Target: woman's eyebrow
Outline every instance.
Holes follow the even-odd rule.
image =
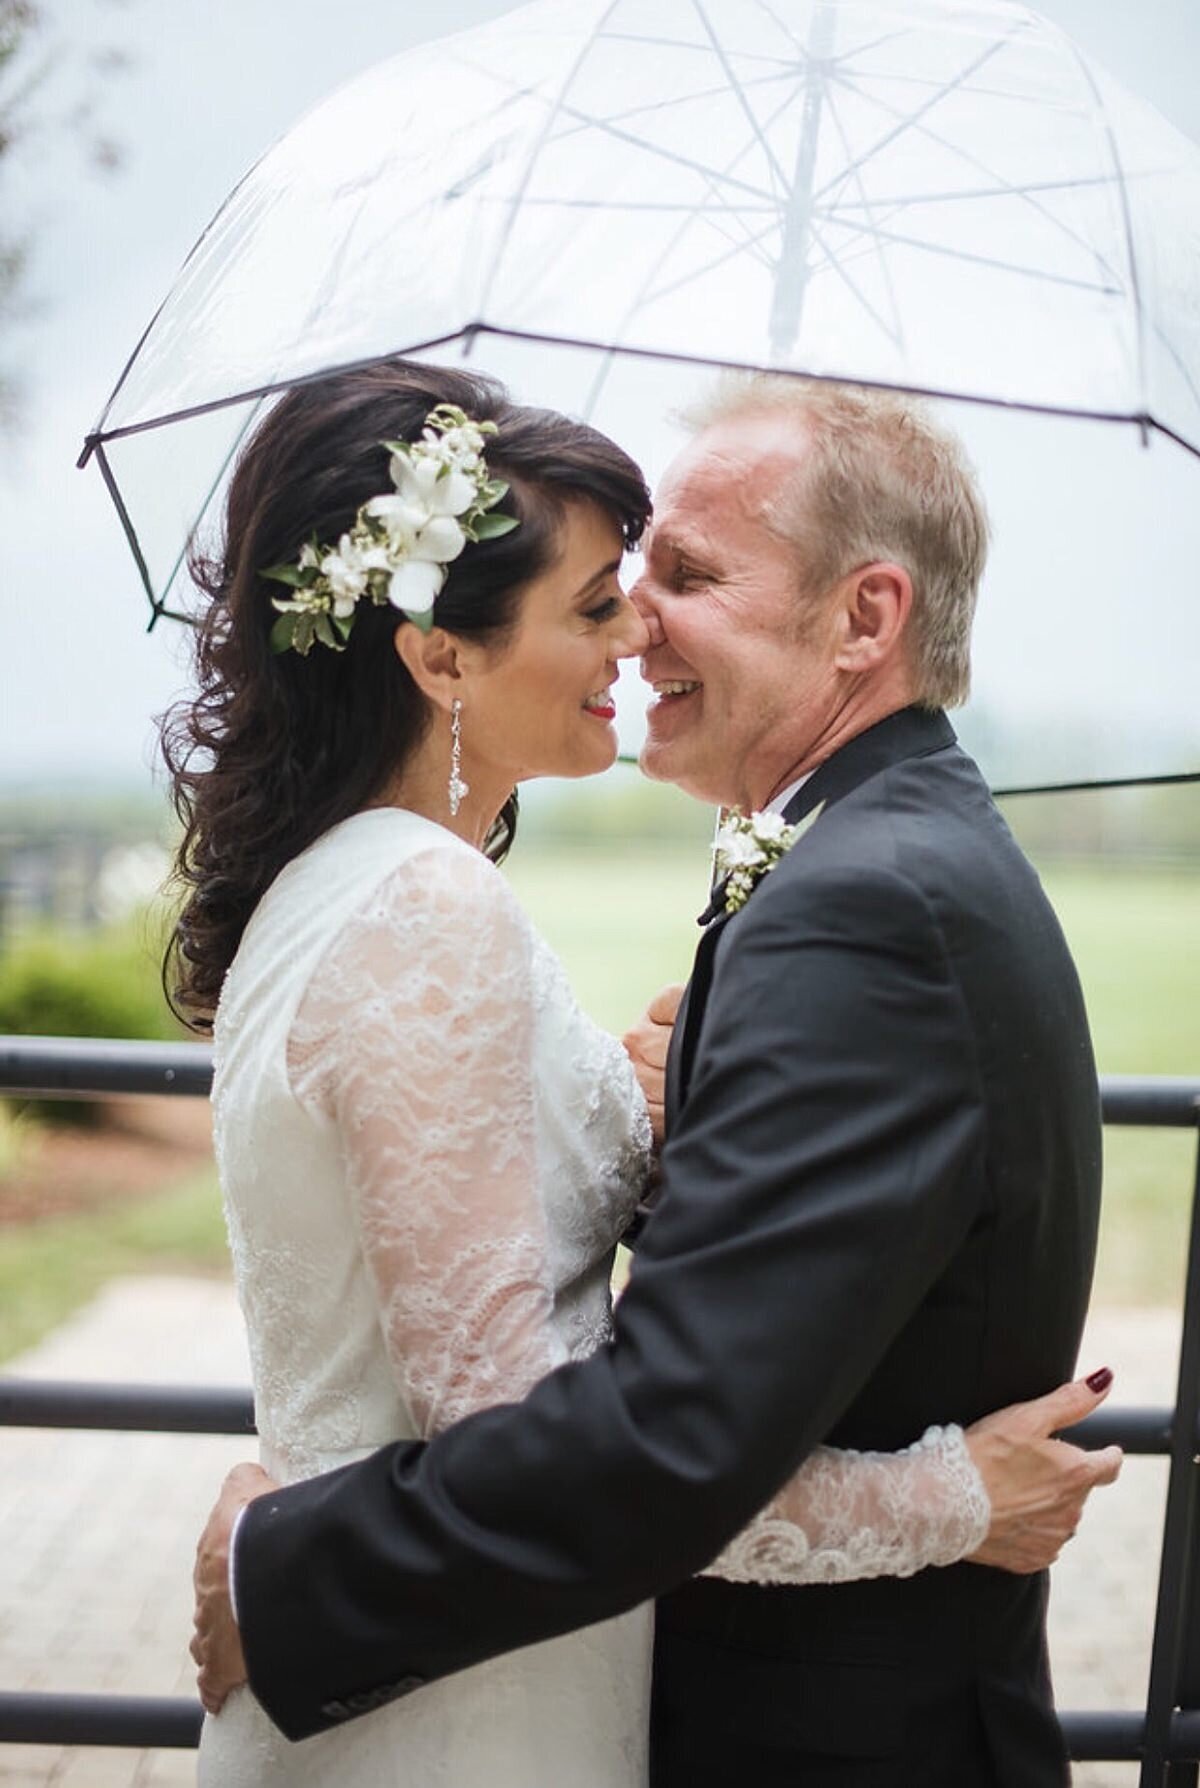
[[[618,556],[595,572],[575,594],[572,600],[579,600],[591,592],[596,586],[615,574],[619,571],[622,561],[622,556]]]

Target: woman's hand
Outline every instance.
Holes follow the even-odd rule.
[[[625,1034],[622,1043],[630,1058],[648,1106],[655,1144],[661,1148],[665,1131],[665,1068],[677,1010],[684,991],[683,984],[672,984],[654,996],[645,1012]]]
[[[967,1447],[982,1478],[992,1506],[992,1521],[985,1541],[970,1560],[1023,1575],[1049,1567],[1077,1529],[1085,1501],[1096,1486],[1115,1482],[1123,1461],[1122,1449],[1114,1445],[1091,1453],[1051,1436],[1085,1418],[1106,1398],[1113,1376],[1106,1368],[1087,1379],[1076,1380],[1039,1399],[1007,1407],[979,1421],[966,1431]]]

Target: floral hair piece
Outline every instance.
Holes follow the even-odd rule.
[[[434,603],[445,582],[449,566],[468,544],[505,535],[520,524],[514,517],[492,513],[509,489],[508,483],[490,478],[483,452],[485,437],[499,432],[493,421],[475,422],[459,407],[442,403],[428,414],[419,441],[385,441],[394,492],[375,496],[359,507],[354,524],[333,547],[319,545],[315,536],[302,547],[296,563],[264,568],[260,575],[291,587],[291,597],[271,599],[279,615],[269,636],[273,652],[292,649],[305,656],[316,640],[338,652],[344,650],[361,600],[365,597],[378,607],[390,602],[425,633],[431,628]]]

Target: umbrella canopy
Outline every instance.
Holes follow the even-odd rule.
[[[1002,406],[1128,421],[1165,433],[1200,456],[1200,152],[1152,109],[1123,91],[1051,24],[1009,0],[537,0],[495,22],[377,64],[310,112],[247,174],[203,235],[130,360],[84,451],[97,454],[131,540],[156,615],[186,607],[181,546],[210,505],[239,441],[270,394],[339,368],[404,354],[474,353],[488,367],[526,343],[526,366],[556,353],[564,371],[539,397],[605,419],[608,389],[635,369],[641,390],[655,391],[653,362],[766,368],[875,383]]]

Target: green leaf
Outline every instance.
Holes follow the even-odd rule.
[[[261,569],[259,576],[283,583],[292,587],[305,588],[312,582],[312,576],[316,568],[307,568],[302,571],[297,565],[280,565]]]
[[[315,636],[319,641],[335,651],[344,651],[344,644],[336,634],[329,615],[322,613],[315,618]]]
[[[307,656],[312,646],[315,635],[316,617],[309,611],[296,616],[292,646],[302,656]]]
[[[342,641],[348,640],[355,620],[355,614],[353,610],[345,616],[331,615],[333,627],[339,635]]]
[[[475,540],[483,540],[501,537],[511,532],[520,525],[517,518],[503,514],[487,513],[475,519],[473,526]]]
[[[292,648],[298,616],[294,613],[283,613],[275,623],[270,631],[269,641],[272,652],[278,654]]]
[[[433,616],[432,609],[424,612],[416,612],[402,611],[417,629],[423,634],[427,634],[431,631],[433,624]]]

